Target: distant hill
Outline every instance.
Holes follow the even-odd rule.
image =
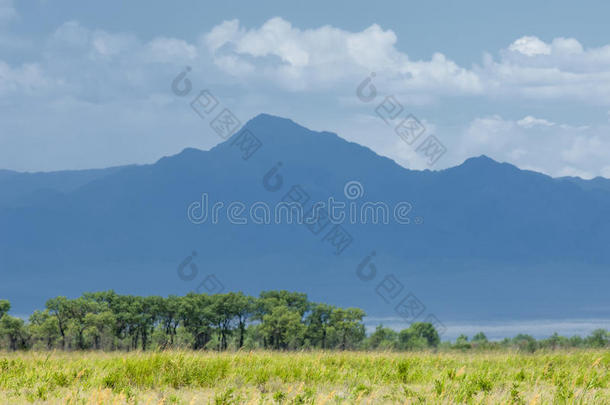
[[[610,191],[610,180],[602,177],[596,177],[589,180],[585,180],[581,178],[577,177],[562,177],[557,180],[563,180],[575,183],[576,184],[587,190],[593,190],[597,189],[605,191]]]
[[[207,152],[190,148],[152,164],[99,170],[29,174],[0,172],[0,275],[0,297],[12,300],[17,313],[43,307],[45,298],[57,295],[78,295],[83,291],[108,289],[137,294],[181,294],[194,289],[212,272],[227,290],[242,290],[253,295],[264,289],[289,289],[307,292],[311,298],[344,306],[357,306],[376,316],[396,316],[396,303],[410,291],[427,307],[422,317],[434,312],[439,319],[521,319],[541,317],[610,317],[607,291],[610,286],[610,188],[597,185],[610,180],[556,179],[482,156],[469,159],[459,166],[440,171],[410,171],[364,147],[327,132],[313,132],[289,120],[260,114],[231,138]],[[240,201],[250,207],[256,200],[273,204],[281,200],[296,184],[309,195],[309,203],[331,197],[347,203],[384,202],[393,207],[403,200],[411,203],[410,224],[343,224],[353,241],[340,255],[325,236],[330,227],[315,235],[304,225],[230,224],[222,214],[218,223],[193,224],[187,217],[187,207],[207,193],[210,203]],[[177,266],[194,251],[198,277],[190,282],[178,278]],[[372,262],[378,271],[372,281],[363,281],[356,276],[356,268],[375,250]],[[245,130],[263,144],[246,161],[241,148]],[[277,163],[283,180],[277,192],[263,186],[264,177]],[[362,184],[364,195],[353,201],[344,196],[344,186],[352,180]],[[404,287],[395,298],[387,298],[394,279]],[[396,277],[380,284],[390,274]]]
[[[34,202],[45,193],[63,193],[70,192],[96,179],[120,170],[127,166],[102,169],[95,169],[68,171],[23,173],[6,170],[0,170],[0,189],[2,192],[0,195],[0,207],[6,207],[17,206]]]

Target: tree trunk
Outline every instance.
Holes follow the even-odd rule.
[[[240,333],[239,340],[239,348],[242,348],[244,343],[245,326],[244,322],[240,321],[239,326]]]

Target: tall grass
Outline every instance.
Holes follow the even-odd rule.
[[[189,351],[110,353],[91,352],[87,353],[52,352],[0,353],[0,400],[4,403],[75,403],[208,404],[267,403],[271,404],[340,403],[562,403],[610,404],[609,374],[610,351],[578,350],[571,351],[538,352],[534,354],[512,352],[448,353],[419,352],[413,353],[353,352],[253,352],[219,353]]]

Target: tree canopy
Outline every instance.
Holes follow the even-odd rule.
[[[431,323],[415,322],[399,332],[380,325],[367,336],[364,320],[365,312],[357,308],[342,308],[324,303],[310,302],[306,294],[282,290],[261,292],[257,298],[234,292],[211,295],[191,293],[184,296],[146,296],[120,295],[113,291],[86,293],[77,298],[57,297],[47,300],[44,310],[37,310],[26,320],[8,315],[12,305],[6,300],[0,300],[0,349],[17,350],[27,349],[102,350],[160,350],[170,348],[190,348],[196,350],[237,350],[241,349],[298,350],[304,349],[365,350],[410,350],[447,348],[459,350],[488,349],[511,347],[530,352],[543,348],[586,347],[601,348],[610,346],[610,333],[600,328],[584,339],[578,336],[567,338],[555,334],[547,339],[538,340],[524,333],[500,342],[489,341],[484,333],[478,333],[470,340],[465,334],[458,337],[455,343],[441,342],[439,334]]]

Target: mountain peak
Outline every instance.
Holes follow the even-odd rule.
[[[496,172],[500,170],[503,171],[520,171],[519,168],[509,163],[503,162],[499,162],[483,154],[479,156],[466,159],[461,165],[454,167],[457,169],[462,169],[470,171],[485,171]]]
[[[502,164],[484,154],[477,157],[472,157],[465,160],[462,164],[462,166],[471,166],[484,167],[495,166],[500,164]]]
[[[300,145],[314,141],[321,141],[323,138],[336,140],[340,138],[335,133],[315,131],[297,123],[291,119],[272,115],[271,114],[261,113],[247,121],[240,130],[236,131],[232,138],[238,136],[245,129],[249,131],[264,144],[275,145],[286,144],[287,141],[292,145]],[[231,138],[223,144],[231,144]]]
[[[275,134],[279,133],[294,132],[297,130],[298,132],[305,131],[310,132],[310,130],[298,124],[291,119],[272,115],[271,114],[261,113],[249,120],[247,122],[243,127],[249,129],[256,134],[259,133],[272,132]]]
[[[295,123],[291,119],[274,115],[266,113],[260,113],[254,117],[249,120],[248,123],[264,122],[265,121],[276,120]]]
[[[0,223],[15,232],[0,232],[0,268],[15,269],[3,275],[0,295],[16,303],[15,309],[39,304],[31,298],[53,294],[72,295],[95,288],[105,289],[112,280],[120,279],[122,291],[161,295],[191,290],[203,281],[203,275],[188,285],[172,271],[190,251],[198,251],[196,266],[216,266],[221,282],[232,290],[257,293],[272,286],[298,288],[314,297],[334,294],[337,303],[348,307],[364,299],[362,309],[385,316],[393,307],[384,306],[362,281],[350,275],[366,253],[376,249],[381,271],[382,261],[404,281],[411,277],[407,269],[420,267],[415,281],[429,302],[442,302],[447,306],[443,316],[470,314],[489,317],[504,313],[532,317],[531,307],[543,315],[546,308],[582,317],[582,305],[603,306],[610,275],[601,271],[610,265],[610,255],[605,245],[610,237],[610,222],[606,220],[610,197],[609,191],[584,192],[573,186],[482,156],[469,159],[460,166],[439,172],[410,171],[356,143],[349,142],[329,132],[313,132],[289,120],[262,113],[245,125],[263,143],[247,160],[239,143],[223,142],[207,152],[189,148],[154,165],[143,165],[95,176],[61,172],[53,175],[15,176],[14,181],[2,180],[0,198]],[[301,229],[285,215],[278,223],[278,203],[298,200],[306,210],[331,197],[350,204],[344,206],[343,227],[317,222]],[[30,289],[13,287],[28,285],[28,276],[43,278],[49,268],[54,275]],[[488,290],[500,297],[484,308],[476,294]],[[426,288],[447,275],[456,281],[440,288]],[[359,200],[349,198],[348,183],[358,188]],[[574,289],[574,279],[593,280]],[[241,202],[247,208],[236,212],[232,202]],[[524,303],[515,313],[512,303],[518,301]],[[268,208],[268,216],[252,208]],[[548,279],[553,278],[553,289],[548,288]],[[358,210],[357,221],[350,216]]]

